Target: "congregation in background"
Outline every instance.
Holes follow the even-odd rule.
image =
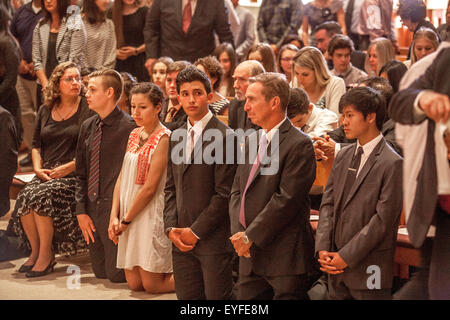
[[[128,285],[131,290],[154,294],[174,292],[179,300],[298,300],[450,300],[450,87],[448,77],[450,62],[450,2],[440,25],[431,23],[426,0],[261,0],[257,17],[242,5],[243,0],[0,0],[0,138],[5,150],[0,153],[0,216],[11,214],[5,234],[18,240],[17,248],[29,256],[17,271],[28,278],[44,277],[53,272],[59,256],[89,252],[94,277]],[[408,245],[421,256],[417,265],[408,267],[409,281],[399,281],[396,251],[400,228],[406,231]],[[28,171],[36,176],[20,188],[14,207],[10,207],[10,190],[15,173]],[[395,24],[396,16],[411,35],[406,47]],[[318,180],[325,176],[317,193]],[[18,162],[18,153],[26,155]]]

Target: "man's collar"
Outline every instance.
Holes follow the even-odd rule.
[[[99,115],[98,118],[97,123],[101,121],[104,125],[109,126],[111,126],[114,122],[115,118],[120,115],[122,111],[119,109],[117,105],[116,105],[112,112],[111,112],[102,120],[101,120]]]

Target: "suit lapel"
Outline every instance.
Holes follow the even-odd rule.
[[[182,33],[184,34],[182,27],[182,0],[174,0],[175,6],[175,8],[176,20],[179,27],[178,27],[181,32]]]
[[[290,130],[292,126],[290,122],[286,119],[272,138],[270,143],[267,145],[267,149],[266,150],[271,150],[271,156],[277,153],[281,145],[285,139],[289,130]],[[268,160],[268,155],[267,151],[264,154],[262,161],[260,161],[264,164],[262,166],[261,165],[258,167],[256,172],[249,186],[250,189],[250,187],[259,175],[261,170],[261,167],[264,166],[269,166],[270,164]],[[274,140],[275,135],[278,135],[279,139],[278,140],[278,144],[274,144],[272,148],[272,143]],[[258,146],[259,144],[259,134],[258,136]],[[247,176],[248,177],[250,173],[250,171],[249,172]],[[251,170],[252,165],[251,164],[250,169]]]
[[[334,185],[336,189],[336,208],[340,208],[341,203],[343,202],[342,195],[348,170],[351,164],[353,156],[354,156],[356,147],[356,143],[354,143],[352,147],[349,151],[349,153],[346,159],[345,159],[340,167],[340,169],[337,173],[333,180],[337,182]],[[342,183],[337,183],[340,182]]]
[[[354,195],[372,167],[373,167],[385,145],[385,141],[384,138],[382,138],[370,155],[366,162],[359,173],[352,188],[351,188],[348,196],[344,203],[343,210]]]
[[[65,19],[63,19],[60,28],[61,28],[60,32],[58,32],[57,40],[56,45],[56,52],[58,52],[58,49],[64,36],[66,31],[67,31],[67,27]]]
[[[215,116],[213,116],[202,131],[201,139],[202,140],[198,139],[194,146],[193,151],[191,154],[191,160],[189,164],[185,163],[183,171],[183,174],[189,168],[191,164],[194,164],[195,157],[200,157],[201,160],[203,156],[204,155],[198,154],[201,153],[203,149],[204,150],[207,144],[211,142],[212,141],[205,141],[204,137],[204,133],[209,129],[218,127],[216,125],[216,120]],[[186,124],[186,131],[187,129],[187,122]]]
[[[197,1],[195,12],[193,16],[192,17],[191,23],[188,29],[188,33],[187,31],[188,34],[192,28],[192,27],[196,22],[199,19],[201,19],[205,17],[205,14],[202,14],[202,11],[206,1],[198,0]]]

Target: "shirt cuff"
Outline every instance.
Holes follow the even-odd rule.
[[[415,122],[419,122],[425,118],[426,116],[425,112],[419,107],[419,100],[422,95],[424,92],[425,91],[421,91],[416,97],[413,104],[413,115]]]
[[[200,238],[197,234],[196,235],[192,229],[191,229],[192,234],[199,240],[200,240]]]
[[[337,155],[341,148],[341,144],[340,143],[336,143],[335,146],[335,154],[334,152],[335,159]]]

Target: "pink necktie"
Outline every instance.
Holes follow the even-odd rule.
[[[182,24],[183,32],[186,34],[190,25],[192,18],[192,14],[191,1],[189,0],[188,1],[183,11]]]
[[[261,140],[259,146],[258,154],[254,163],[251,169],[244,191],[241,198],[241,204],[240,208],[239,221],[244,228],[246,228],[245,213],[245,196],[248,188],[253,179],[260,164],[260,159],[262,158],[267,147],[267,138],[265,134],[261,137]]]

